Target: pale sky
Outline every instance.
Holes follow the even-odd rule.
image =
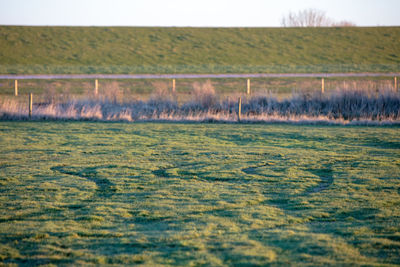
[[[309,8],[313,8],[325,11],[327,16],[337,21],[346,20],[351,21],[359,26],[400,26],[400,0],[276,0],[272,1],[266,0],[0,0],[0,25],[57,25],[80,26],[182,26],[231,27],[235,26],[248,27],[275,27],[280,26],[281,17],[290,11],[295,12]]]

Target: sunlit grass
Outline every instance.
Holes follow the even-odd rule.
[[[211,265],[264,265],[268,264],[357,265],[400,264],[400,193],[399,188],[400,158],[399,127],[367,127],[209,124],[104,123],[72,122],[0,122],[0,262],[7,264],[80,264]]]

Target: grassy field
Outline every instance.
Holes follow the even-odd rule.
[[[373,265],[382,266],[400,264],[400,140],[398,127],[293,126],[289,125],[117,123],[63,122],[3,122],[0,127],[0,263],[5,264],[38,265],[43,264],[90,264],[199,265],[230,266],[251,265]]]
[[[112,27],[22,27],[0,26],[0,73],[172,73],[221,73],[240,72],[244,73],[261,72],[321,72],[378,71],[387,72],[400,70],[400,49],[398,43],[400,36],[400,27],[347,28],[202,28]]]

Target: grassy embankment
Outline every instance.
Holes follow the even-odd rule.
[[[398,43],[400,36],[400,27],[350,28],[174,28],[92,27],[20,27],[0,26],[0,73],[179,73],[219,73],[240,72],[244,73],[261,72],[327,72],[372,71],[384,72],[400,70],[400,49]]]
[[[400,179],[399,127],[329,127],[277,125],[184,124],[147,124],[60,122],[43,123],[27,122],[2,122],[0,136],[0,264],[38,265],[43,264],[69,265],[108,264],[181,265],[292,265],[370,265],[383,266],[400,263]]]
[[[289,72],[301,72],[374,71],[383,72],[400,70],[400,51],[397,41],[400,37],[400,27],[358,28],[303,28],[291,29],[253,28],[156,28],[98,27],[12,27],[0,26],[0,73],[166,73]],[[93,81],[83,80],[55,81],[19,81],[20,93],[49,94],[70,94],[81,95],[87,92],[92,92],[94,85]],[[286,95],[293,91],[318,90],[321,83],[319,79],[279,79],[252,79],[252,92],[270,91]],[[146,98],[159,87],[172,87],[171,81],[139,80],[124,80],[114,81],[100,80],[100,92],[108,90],[112,87],[124,90],[126,95],[134,94],[142,98]],[[212,80],[218,94],[229,94],[245,91],[246,83],[245,79],[216,79]],[[345,79],[326,79],[326,91],[340,89],[357,80]],[[193,84],[196,80],[177,80],[177,92],[183,95],[190,93]],[[393,85],[393,79],[369,79],[368,87],[387,87]],[[0,85],[0,94],[5,95],[13,94],[13,81],[1,80]]]

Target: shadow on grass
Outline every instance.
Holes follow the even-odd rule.
[[[80,177],[80,178],[84,178],[90,181],[95,183],[97,187],[97,197],[109,197],[114,194],[115,191],[114,184],[107,179],[99,177],[97,169],[102,168],[112,168],[117,166],[98,166],[83,168],[64,166],[56,166],[49,168],[53,171],[56,171],[63,174]]]

